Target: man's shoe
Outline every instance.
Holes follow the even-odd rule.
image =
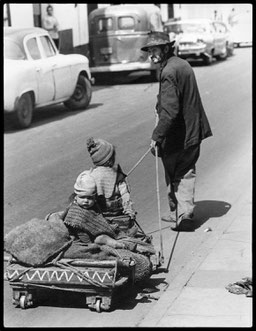
[[[167,216],[162,216],[161,219],[162,221],[167,222],[172,222],[176,223],[175,217],[174,219],[171,215],[165,215]]]
[[[185,213],[183,214],[179,217],[183,220],[184,219],[188,220],[192,220],[194,216],[194,214],[192,213]]]
[[[191,216],[189,217],[185,217],[185,215],[182,215],[182,218],[181,216],[176,224],[177,225],[170,228],[174,231],[180,231],[189,232],[194,231],[193,222]]]

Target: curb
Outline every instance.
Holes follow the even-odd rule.
[[[206,258],[221,237],[237,218],[239,218],[239,213],[244,205],[251,199],[248,193],[248,196],[241,194],[237,200],[234,203],[235,208],[231,208],[229,216],[225,216],[225,225],[217,226],[213,232],[211,232],[212,235],[203,242],[199,247],[197,255],[192,258],[184,267],[179,275],[175,277],[169,285],[164,291],[162,295],[156,304],[143,318],[136,326],[139,327],[156,327],[165,314],[170,308],[174,303],[181,293],[183,289],[187,284],[193,275]],[[166,280],[168,283],[168,274]]]

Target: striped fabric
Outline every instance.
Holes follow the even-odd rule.
[[[117,168],[115,167],[109,167],[99,166],[93,169],[92,168],[91,176],[95,179],[97,187],[97,193],[100,197],[101,195],[107,198],[111,198],[114,193],[117,177]]]
[[[64,222],[66,225],[76,229],[90,234],[95,237],[101,234],[106,234],[114,238],[116,237],[116,234],[112,228],[103,216],[97,213],[91,209],[84,209],[77,205],[78,204],[73,203],[70,207],[64,220]]]

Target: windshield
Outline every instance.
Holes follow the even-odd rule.
[[[113,30],[113,22],[112,18],[100,18],[98,21],[98,31],[101,32],[105,32],[111,30]]]
[[[23,60],[27,57],[26,56],[25,54],[17,43],[13,41],[8,39],[4,39],[4,56],[6,59],[17,60]]]
[[[206,27],[202,24],[190,23],[174,23],[176,24],[171,24],[166,26],[167,32],[172,32],[176,34],[183,33],[203,33],[207,31]]]

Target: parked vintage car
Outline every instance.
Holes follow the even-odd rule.
[[[220,21],[214,21],[213,23],[217,32],[222,33],[225,35],[226,39],[227,50],[227,54],[228,56],[232,56],[234,53],[234,41],[233,34],[229,25],[224,22]]]
[[[91,76],[89,68],[89,60],[84,55],[74,54],[65,55],[58,52],[53,41],[46,30],[39,28],[22,28],[4,27],[4,109],[5,113],[11,113],[15,126],[19,128],[26,128],[30,126],[35,108],[43,107],[62,102],[71,110],[86,109],[90,102],[92,95]]]
[[[129,73],[137,71],[150,71],[154,78],[158,77],[159,66],[155,65],[149,60],[146,52],[141,51],[141,47],[147,43],[148,31],[163,31],[163,27],[160,10],[156,5],[150,4],[122,4],[95,9],[89,14],[89,24],[90,38],[89,42],[90,48],[90,69],[93,76],[95,77],[101,74],[120,73]]]
[[[204,19],[185,19],[183,20],[171,20],[167,21],[164,25],[164,30],[169,33],[171,39],[175,39],[177,46],[177,55],[185,59],[199,59],[203,60],[205,64],[211,65],[213,58],[220,59],[225,59],[227,56],[227,39],[226,34],[217,30],[212,20]]]

